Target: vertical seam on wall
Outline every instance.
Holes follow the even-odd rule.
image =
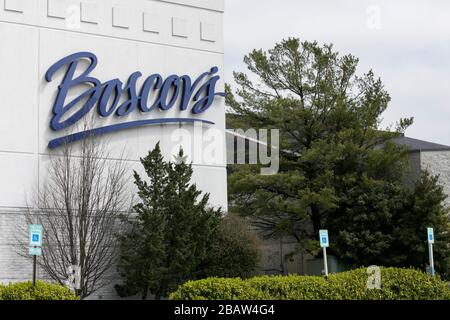
[[[37,139],[36,145],[37,151],[36,149],[37,171],[37,188],[38,195],[40,192],[40,161],[39,157],[40,145],[39,147],[40,139],[40,134],[39,136],[40,130],[40,94],[39,90],[40,82],[40,69],[39,71],[40,65],[40,40],[41,30],[42,29],[38,28],[38,37],[37,41],[38,41],[37,45],[38,51],[37,56],[38,54],[37,73],[37,135],[36,133]]]
[[[40,160],[39,155],[40,147],[39,142],[40,144],[40,47],[41,41],[40,43],[41,30],[42,29],[38,28],[37,47],[38,51],[37,56],[38,54],[37,73],[37,94],[38,92],[37,101],[37,109],[38,113],[37,120],[37,145],[36,143],[37,151],[37,156],[36,154],[37,160],[37,192],[36,199],[40,199]],[[39,276],[42,273],[38,264],[36,267],[36,272]],[[31,207],[33,208],[34,206],[32,203]],[[37,203],[40,200],[36,200]],[[31,200],[32,202],[35,200]],[[48,0],[47,5],[48,7]]]
[[[420,149],[418,153],[419,161],[419,180],[421,177],[423,167],[422,160],[422,152]]]

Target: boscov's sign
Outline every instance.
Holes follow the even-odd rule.
[[[191,114],[200,114],[206,111],[213,103],[217,96],[225,96],[224,92],[216,92],[216,85],[219,79],[217,67],[213,67],[208,71],[203,73],[193,80],[187,75],[170,75],[164,79],[160,74],[152,74],[146,78],[139,91],[137,87],[137,80],[142,77],[142,73],[138,71],[131,74],[125,84],[118,78],[103,82],[90,75],[97,65],[98,60],[95,54],[88,52],[78,52],[61,59],[49,68],[45,76],[46,82],[51,82],[58,71],[65,70],[65,74],[58,88],[58,92],[53,107],[53,115],[50,122],[51,129],[57,131],[65,129],[75,124],[95,108],[101,117],[124,117],[133,112],[147,113],[157,109],[166,111],[178,105],[180,111],[185,111],[190,108]],[[122,122],[75,133],[54,139],[49,142],[48,147],[55,148],[63,144],[77,141],[91,135],[99,135],[129,128],[151,124],[190,122],[198,121],[210,124],[215,124],[210,121],[196,118],[185,117],[181,118],[156,118]],[[81,85],[89,86],[87,90],[71,101],[67,101],[70,90]],[[88,61],[87,67],[79,73],[79,67],[81,61]]]

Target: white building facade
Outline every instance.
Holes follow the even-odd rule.
[[[49,155],[68,134],[80,133],[78,124],[85,118],[92,116],[97,139],[105,139],[111,148],[113,161],[123,151],[135,170],[141,170],[139,160],[159,141],[165,157],[169,159],[180,144],[185,146],[196,145],[197,150],[187,150],[188,154],[192,152],[214,154],[208,161],[192,155],[194,170],[193,182],[202,190],[211,194],[210,205],[227,210],[225,134],[225,112],[223,72],[223,0],[0,0],[0,275],[0,282],[7,283],[31,279],[32,268],[29,261],[18,256],[14,249],[15,228],[30,200],[44,182],[48,173]],[[110,97],[102,107],[101,102],[108,84]],[[70,108],[70,102],[85,93],[84,98]],[[120,90],[120,98],[114,108],[115,98]],[[89,104],[88,112],[79,111]],[[90,105],[87,97],[93,97]],[[107,298],[111,292],[104,292]],[[88,92],[94,86],[96,90]]]

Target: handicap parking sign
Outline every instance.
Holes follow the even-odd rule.
[[[32,247],[41,247],[42,245],[42,227],[41,225],[33,224],[34,225],[29,225],[29,246]]]
[[[428,242],[429,244],[433,244],[434,242],[434,232],[433,228],[427,228],[427,232]]]
[[[323,247],[329,247],[329,243],[328,230],[319,230],[320,246]]]

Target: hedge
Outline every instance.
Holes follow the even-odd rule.
[[[368,276],[366,267],[350,271],[329,275],[329,277],[292,275],[286,276],[261,276],[243,280],[239,278],[211,278],[195,281],[186,282],[170,295],[170,299],[175,300],[396,300],[400,299],[409,300],[450,300],[450,290],[448,284],[437,277],[433,278],[419,270],[396,268],[381,268],[381,289],[367,289]]]
[[[0,285],[0,300],[79,300],[79,297],[74,294],[69,288],[61,286],[56,284],[48,283],[41,281],[37,281],[35,287],[32,286],[32,281],[26,282],[12,283],[8,285]]]

